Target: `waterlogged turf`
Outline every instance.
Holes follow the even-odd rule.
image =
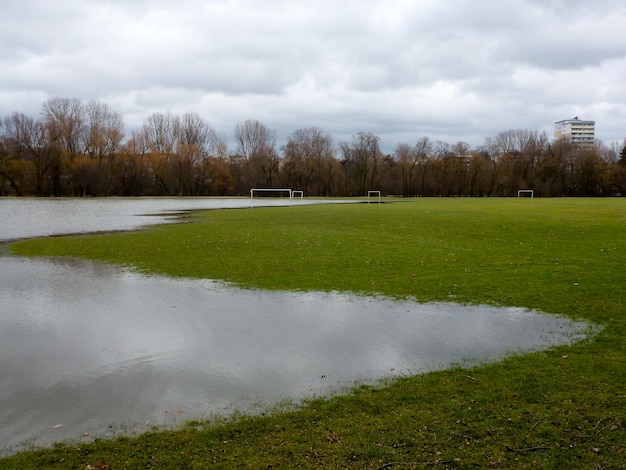
[[[449,301],[523,307],[590,320],[604,327],[593,339],[474,368],[459,368],[396,380],[378,387],[364,386],[347,395],[311,401],[299,409],[248,417],[228,423],[194,423],[184,430],[89,444],[68,444],[55,449],[14,456],[0,461],[2,468],[79,468],[99,464],[119,468],[228,468],[237,467],[420,468],[437,465],[446,468],[619,468],[626,459],[626,377],[625,327],[626,203],[621,199],[423,199],[382,204],[277,208],[205,212],[190,216],[191,224],[165,226],[136,233],[58,238],[21,242],[13,247],[15,253],[49,256],[76,256],[111,261],[147,272],[223,280],[245,287],[375,293],[419,301]]]
[[[577,341],[589,334],[589,324],[523,309],[391,300],[386,298],[332,293],[307,293],[232,288],[207,280],[136,274],[107,264],[82,260],[45,260],[0,256],[0,451],[73,439],[88,442],[96,438],[136,434],[156,427],[168,429],[188,420],[240,411],[258,411],[287,399],[298,400],[307,397],[340,393],[353,385],[447,368],[456,363],[475,364],[498,360],[505,356]]]

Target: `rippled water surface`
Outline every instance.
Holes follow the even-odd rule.
[[[507,353],[536,349],[581,338],[588,326],[554,316],[518,309],[446,304],[422,304],[340,294],[271,292],[237,289],[213,281],[144,276],[104,264],[81,261],[35,260],[6,256],[0,258],[0,446],[6,452],[31,444],[47,444],[60,439],[88,440],[95,437],[146,430],[155,425],[174,425],[187,420],[324,392],[354,383],[442,368],[459,361],[495,360]],[[129,210],[127,199],[121,202],[125,230],[144,223],[145,207]],[[14,229],[0,228],[0,239],[18,238]],[[81,226],[84,220],[73,221],[71,215],[61,227]],[[34,236],[31,224],[25,224],[30,230],[22,236]],[[114,207],[109,208],[111,219],[116,220]],[[46,234],[46,227],[35,230]]]

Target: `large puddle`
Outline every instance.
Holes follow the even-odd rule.
[[[357,383],[445,368],[454,363],[496,360],[507,354],[544,348],[581,339],[589,329],[588,324],[521,309],[404,302],[342,294],[271,292],[239,289],[210,281],[145,276],[103,264],[80,261],[34,260],[0,255],[0,453],[8,453],[32,445],[46,445],[58,440],[83,440],[144,431],[156,426],[171,426],[236,410],[255,411],[283,400],[297,400],[313,394],[325,394]],[[0,225],[0,240],[59,233],[132,228],[156,221],[142,214],[207,207],[207,200],[0,200],[0,216],[12,223]],[[229,201],[218,200],[217,207],[228,207]],[[239,199],[235,208],[249,203]]]
[[[5,257],[1,258],[0,317],[0,439],[5,448],[45,444],[64,439],[80,440],[150,429],[194,419],[318,393],[364,381],[443,368],[455,362],[493,360],[512,352],[536,349],[581,338],[586,326],[553,316],[513,308],[465,307],[452,304],[421,304],[339,294],[270,292],[237,289],[209,281],[149,277],[90,262],[47,262]]]
[[[196,198],[0,198],[0,241],[3,241],[62,234],[128,230],[136,229],[142,226],[174,221],[177,214],[184,211],[214,209],[232,209],[268,206],[277,207],[320,204],[347,203],[345,200],[331,200],[272,198],[207,198]]]

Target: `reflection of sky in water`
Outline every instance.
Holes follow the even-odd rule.
[[[236,208],[245,208],[263,206],[279,206],[340,203],[347,201],[336,200],[295,199],[291,201],[287,198],[256,198],[252,200],[245,198],[77,198],[0,198],[0,241],[45,236],[55,234],[80,233],[101,231],[132,230],[144,225],[163,223],[170,221],[177,212],[193,210]]]
[[[147,277],[88,262],[47,262],[0,256],[0,441],[7,447],[29,440],[38,444],[66,438],[80,438],[83,432],[105,436],[108,427],[133,429],[145,423],[160,424],[192,418],[316,392],[362,380],[430,370],[458,361],[495,359],[510,351],[535,348],[572,339],[574,328],[583,328],[560,318],[514,309],[501,309],[440,304],[428,305],[338,294],[269,292],[234,289],[210,281]]]

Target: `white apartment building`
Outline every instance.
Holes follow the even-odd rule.
[[[573,143],[580,144],[593,145],[595,138],[595,121],[585,121],[576,116],[575,118],[555,122],[554,127],[554,140],[565,139]]]

